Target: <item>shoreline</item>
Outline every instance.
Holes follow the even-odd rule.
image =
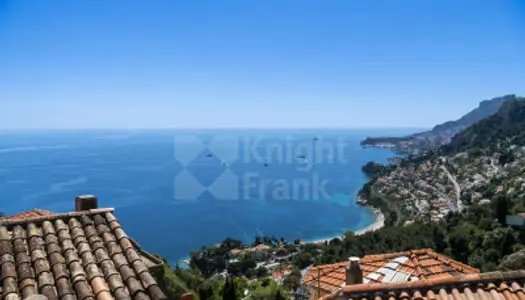
[[[356,235],[360,235],[380,229],[384,227],[384,223],[385,219],[384,214],[378,209],[370,207],[366,207],[371,210],[375,217],[375,221],[371,224],[363,228],[356,231],[352,231]],[[309,244],[321,244],[327,242],[329,242],[334,239],[338,238],[342,239],[344,236],[344,232],[343,234],[321,239],[308,241],[303,241],[304,243]],[[182,268],[189,268],[189,261],[190,257],[188,257],[178,261],[176,265]]]
[[[363,235],[369,232],[375,231],[385,227],[385,217],[383,213],[379,208],[375,208],[364,203],[359,203],[360,198],[357,192],[356,195],[356,202],[363,206],[374,214],[374,222],[356,231],[346,230],[341,234],[339,234],[326,238],[316,239],[305,241],[307,240],[300,240],[306,244],[323,244],[332,240],[336,238],[343,239],[346,232],[352,232],[356,235]],[[176,264],[180,267],[185,268],[189,268],[190,257],[188,257],[178,261]],[[362,185],[363,186],[371,180],[368,177]],[[392,153],[397,154],[403,154],[399,153],[396,153],[393,149],[389,149]],[[394,156],[395,159],[397,156]]]
[[[383,228],[385,224],[384,225],[385,218],[383,213],[378,209],[373,208],[371,207],[367,207],[371,210],[375,217],[375,221],[371,224],[365,227],[355,231],[350,231],[357,235],[362,235],[368,232],[370,232]],[[343,234],[330,237],[309,241],[303,241],[306,243],[311,243],[318,244],[328,242],[336,238],[342,239],[344,236],[344,232]]]

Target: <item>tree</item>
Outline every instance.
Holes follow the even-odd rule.
[[[506,217],[508,213],[508,203],[507,199],[505,195],[501,193],[499,193],[496,197],[495,201],[496,203],[495,214],[498,221],[501,225],[505,226],[506,224]]]
[[[520,270],[524,268],[525,268],[525,251],[523,250],[522,250],[507,256],[504,258],[498,268],[500,270],[506,271],[511,270]]]
[[[243,299],[245,296],[245,291],[248,290],[249,286],[249,284],[247,278],[243,276],[244,277],[238,277],[234,278],[235,287],[237,299]]]
[[[255,269],[254,268],[250,268],[245,271],[245,276],[249,278],[253,278],[257,276],[257,273]]]
[[[511,151],[506,151],[500,155],[499,159],[499,163],[503,166],[508,163],[509,163],[515,160],[514,153]]]
[[[162,269],[154,272],[151,274],[154,276],[160,287],[166,294],[169,300],[176,300],[180,298],[184,294],[190,292],[190,290],[184,282],[173,273],[169,266],[166,260]]]
[[[486,263],[485,260],[482,255],[476,254],[475,254],[469,257],[469,259],[468,264],[473,267],[481,269],[485,264]]]
[[[445,239],[445,235],[442,229],[436,226],[436,227],[433,228],[433,236],[434,242],[436,246],[436,250],[439,252],[443,252],[445,250],[446,246]]]
[[[303,251],[294,256],[294,265],[298,266],[299,268],[303,269],[312,264],[313,263],[313,259],[312,255],[308,252]]]
[[[388,214],[385,220],[385,225],[388,226],[394,226],[398,221],[398,215],[396,211],[395,210]]]
[[[256,273],[258,278],[266,277],[268,275],[268,271],[267,269],[263,267],[259,267],[258,269],[257,267]]]
[[[300,270],[296,267],[294,266],[291,273],[284,278],[283,284],[288,290],[293,291],[297,290],[301,283],[301,275]]]
[[[525,225],[523,225],[519,228],[518,237],[519,241],[523,244],[525,244]]]
[[[240,248],[242,246],[242,242],[238,240],[233,239],[229,237],[222,242],[221,247],[223,247],[227,249],[227,250],[231,250],[236,248]]]
[[[232,278],[231,277],[226,279],[223,290],[222,291],[222,299],[225,300],[236,300],[237,298],[236,292],[235,289],[235,284]]]
[[[284,296],[282,295],[280,290],[277,290],[275,298],[277,300],[285,300]]]
[[[473,225],[466,223],[468,224],[462,224],[455,228],[454,231],[450,234],[449,239],[451,251],[453,257],[464,263],[468,263],[469,255],[470,251],[469,246],[469,238],[472,237],[476,229]]]
[[[220,281],[214,278],[213,279],[209,279],[204,282],[197,290],[198,296],[199,294],[199,299],[202,300],[212,299],[217,291],[218,291],[220,285]]]
[[[267,281],[263,280],[263,282],[259,282],[255,284],[252,290],[249,294],[247,298],[249,300],[261,300],[278,299],[285,300],[290,298],[286,291],[274,281]]]

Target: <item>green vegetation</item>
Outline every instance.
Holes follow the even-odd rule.
[[[419,153],[436,148],[444,144],[457,133],[466,128],[497,113],[505,102],[520,99],[514,95],[507,95],[489,100],[482,101],[477,108],[471,111],[457,120],[447,122],[437,125],[431,130],[418,133],[403,137],[376,137],[378,138],[369,137],[362,141],[360,145],[367,146],[380,146],[386,144],[391,145],[395,151],[402,153]],[[525,141],[525,134],[522,134],[522,141]]]
[[[450,143],[445,148],[447,152],[456,152],[476,148],[494,149],[500,143],[504,142],[523,145],[525,142],[525,136],[524,132],[525,124],[525,98],[516,97],[511,100],[505,102],[501,107],[497,113],[487,118],[482,120],[454,136]]]
[[[290,292],[286,289],[287,285],[281,285],[268,278],[250,283],[246,277],[229,277],[225,278],[218,276],[214,276],[206,279],[198,270],[176,268],[172,271],[165,261],[164,269],[153,273],[157,281],[170,300],[178,300],[183,294],[192,293],[197,300],[229,300],[252,299],[256,300],[263,299],[276,299],[285,300],[290,299]]]
[[[164,261],[163,268],[152,273],[158,283],[160,288],[165,292],[169,300],[178,300],[182,295],[191,291],[191,290],[185,282],[175,274],[173,270],[170,269],[169,265],[165,259]]]
[[[403,251],[422,248],[431,248],[452,258],[485,271],[495,270],[501,262],[505,269],[517,268],[515,262],[521,259],[508,260],[506,256],[525,248],[525,228],[514,228],[506,227],[502,216],[506,214],[507,208],[522,202],[522,199],[509,199],[498,194],[494,197],[493,205],[482,205],[474,204],[463,214],[451,213],[439,222],[421,221],[405,226],[392,226],[362,235],[355,235],[349,231],[341,240],[337,238],[323,244],[307,244],[298,248],[297,253],[292,262],[294,266],[291,273],[285,277],[283,284],[279,284],[264,275],[250,284],[244,275],[225,278],[218,276],[205,276],[197,269],[183,270],[179,268],[172,270],[166,264],[162,274],[156,274],[157,280],[170,299],[178,299],[183,293],[192,292],[198,299],[290,299],[290,293],[300,287],[300,269],[313,264],[328,264],[343,261],[352,256],[363,256],[371,254]],[[212,259],[209,264],[215,266]]]
[[[236,277],[245,276],[250,279],[261,278],[265,277],[269,274],[267,269],[262,266],[257,268],[257,262],[266,262],[274,257],[286,262],[286,257],[290,257],[299,250],[298,240],[292,243],[286,242],[283,238],[279,239],[272,237],[256,237],[252,244],[247,245],[238,240],[228,238],[216,246],[206,247],[191,253],[190,266],[199,271],[207,278],[226,270],[228,274]],[[241,253],[231,253],[234,249]],[[258,246],[265,246],[261,248],[255,248]]]
[[[372,137],[368,137],[360,143],[363,146],[367,146],[369,145],[374,146],[378,144],[392,144],[410,140],[410,137],[378,137],[374,138]]]
[[[504,257],[524,247],[525,243],[525,229],[514,229],[494,221],[501,209],[500,205],[495,205],[493,210],[489,204],[484,206],[475,204],[464,214],[450,213],[440,222],[433,222],[427,221],[399,227],[388,227],[372,232],[357,236],[352,233],[347,233],[342,240],[336,238],[325,245],[317,245],[304,248],[298,256],[307,257],[315,264],[325,264],[334,263],[346,260],[349,256],[362,256],[371,254],[404,251],[421,248],[431,248],[452,258],[485,271],[494,271]],[[507,202],[504,196],[505,201],[501,202],[499,197],[494,203]]]
[[[481,104],[479,109],[464,117],[465,122],[474,120],[501,105],[497,113],[471,126],[454,137],[449,145],[430,150],[420,155],[411,155],[400,160],[398,166],[385,165],[369,162],[362,169],[371,180],[365,184],[359,193],[359,197],[372,207],[379,208],[385,216],[385,228],[359,235],[349,232],[342,237],[318,244],[304,244],[298,240],[290,242],[272,237],[257,237],[251,245],[229,238],[214,246],[206,247],[191,253],[190,270],[176,268],[172,270],[166,265],[154,275],[170,300],[179,298],[182,294],[190,292],[198,299],[289,299],[301,286],[301,270],[312,265],[336,263],[345,260],[349,257],[403,251],[422,248],[430,248],[449,257],[484,271],[522,269],[525,264],[525,228],[514,228],[506,224],[506,215],[525,211],[525,162],[525,152],[516,148],[525,145],[525,102],[514,96],[507,96]],[[437,193],[454,194],[454,187],[447,177],[454,177],[469,187],[461,190],[459,196],[466,208],[460,213],[451,212],[436,219],[424,210],[405,224],[409,217],[411,209],[396,192],[401,189],[406,193],[414,193],[408,187],[413,186],[435,192],[436,188],[425,183],[420,177],[426,177],[441,189]],[[277,282],[270,277],[272,271],[282,272],[285,266],[287,271],[285,276]],[[391,175],[390,181],[381,189],[374,185]],[[418,175],[403,178],[399,171]],[[443,124],[440,128],[450,127],[455,124]]]
[[[368,162],[362,167],[362,171],[370,178],[375,178],[379,176],[382,176],[389,173],[391,170],[397,168],[394,166],[385,166],[379,163],[373,162]]]

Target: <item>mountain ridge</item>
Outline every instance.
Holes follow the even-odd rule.
[[[417,154],[427,150],[433,149],[449,143],[456,134],[480,121],[497,113],[501,106],[508,101],[519,99],[514,93],[503,96],[481,101],[477,107],[456,120],[449,121],[436,125],[430,130],[402,137],[368,137],[360,143],[363,147],[369,147],[390,148],[397,152],[402,153]]]
[[[462,131],[453,137],[450,142],[445,148],[450,151],[460,151],[476,147],[479,148],[489,147],[495,143],[506,141],[514,144],[525,142],[525,98],[517,98],[504,102],[496,113],[476,123]]]

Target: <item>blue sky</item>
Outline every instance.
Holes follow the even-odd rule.
[[[510,93],[525,95],[525,1],[482,0],[398,1],[317,0],[211,1],[96,1],[18,1],[2,0],[0,4],[0,129],[33,128],[56,128],[269,127],[425,127],[458,117],[475,107],[481,100]]]

